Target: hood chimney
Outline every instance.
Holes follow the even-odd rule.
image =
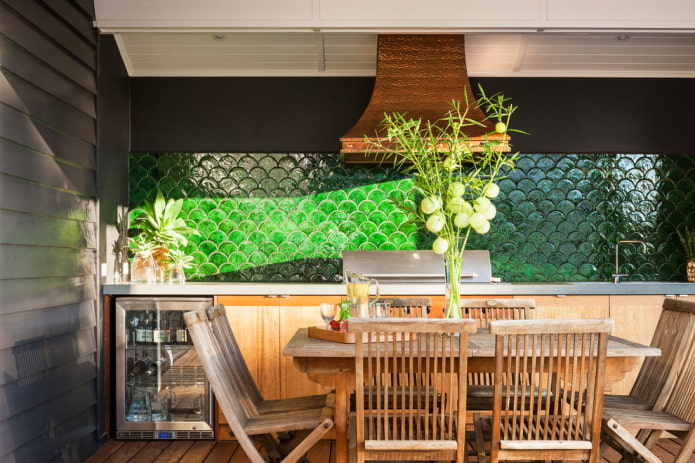
[[[484,134],[490,134],[486,139],[495,139],[494,125],[476,105],[476,99],[471,90],[465,62],[465,36],[460,34],[454,35],[440,34],[388,34],[378,35],[376,77],[374,89],[367,107],[357,123],[340,139],[345,163],[358,163],[381,162],[382,157],[375,152],[367,153],[369,147],[364,136],[386,138],[380,126],[385,114],[397,112],[403,114],[408,118],[435,121],[442,118],[451,108],[451,100],[458,100],[465,106],[466,96],[470,106],[468,117],[480,122],[484,126],[471,126],[468,134],[471,146],[485,141]]]

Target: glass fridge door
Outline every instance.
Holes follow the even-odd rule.
[[[213,439],[213,403],[210,388],[194,347],[189,339],[183,318],[184,311],[210,307],[213,301],[208,298],[117,298],[116,305],[116,364],[117,398],[116,402],[117,438],[128,439]]]

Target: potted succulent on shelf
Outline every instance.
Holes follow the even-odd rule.
[[[506,139],[510,117],[516,108],[500,93],[487,97],[479,85],[480,97],[476,103],[491,118],[496,119],[495,132],[484,136],[484,143],[474,146],[466,133],[474,125],[483,125],[469,117],[469,101],[452,101],[450,111],[437,121],[414,120],[401,113],[386,114],[382,122],[385,138],[364,137],[371,150],[391,155],[397,168],[412,176],[411,196],[395,203],[412,217],[411,221],[434,235],[432,250],[445,256],[446,296],[444,317],[460,318],[460,278],[463,255],[471,232],[486,234],[490,228],[490,221],[496,216],[496,209],[491,200],[498,196],[502,169],[514,167],[516,154],[509,154]]]
[[[687,261],[686,273],[688,282],[695,282],[695,230],[690,230],[686,226],[683,233],[677,230],[678,235],[683,245]]]
[[[169,250],[168,254],[165,260],[166,270],[169,276],[168,281],[173,284],[183,284],[186,280],[184,269],[192,267],[193,257],[186,254],[184,250],[178,248],[174,248]]]
[[[185,247],[188,242],[188,235],[197,234],[196,230],[188,226],[183,218],[179,217],[183,204],[183,199],[174,200],[170,199],[166,200],[161,191],[157,190],[155,201],[145,201],[143,208],[135,211],[134,216],[131,220],[131,227],[135,228],[140,230],[139,239],[154,244],[153,256],[159,267],[159,278],[162,279],[162,273],[166,266],[165,261],[170,250]]]
[[[158,275],[158,266],[153,256],[156,246],[153,242],[146,240],[142,234],[134,238],[129,238],[129,245],[134,254],[130,269],[130,279],[131,283],[138,283],[151,284],[156,283]]]

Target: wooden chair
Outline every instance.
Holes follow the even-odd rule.
[[[198,310],[185,313],[184,318],[192,340],[212,389],[235,437],[251,462],[264,463],[268,461],[289,463],[304,459],[307,451],[333,427],[334,394],[326,394],[322,406],[315,406],[315,398],[310,399],[304,407],[300,407],[301,399],[264,401],[260,394],[238,349],[233,349],[236,344],[230,329],[231,338],[226,338],[213,330],[213,325],[221,328],[225,307],[219,306],[211,310]],[[266,459],[260,452],[266,452]],[[215,320],[210,321],[208,314]]]
[[[390,303],[390,314],[391,318],[426,318],[430,311],[432,305],[431,298],[427,297],[394,298],[389,297],[387,298],[382,298],[377,302],[386,302]]]
[[[662,313],[652,342],[652,346],[661,347],[662,357],[646,358],[629,397],[611,396],[611,401],[606,403],[604,409],[604,444],[613,447],[627,457],[639,458],[651,462],[661,461],[650,451],[665,431],[683,439],[683,445],[675,458],[676,463],[686,462],[691,459],[695,450],[695,302],[677,300],[670,298],[665,300]]]
[[[608,336],[615,324],[609,319],[590,319],[568,320],[544,320],[494,321],[489,324],[490,332],[496,336],[493,416],[476,414],[474,419],[476,440],[479,461],[486,461],[488,455],[483,444],[486,431],[490,434],[490,460],[495,463],[501,460],[586,460],[592,463],[598,463],[600,459],[601,418]],[[574,407],[573,400],[581,400],[583,407]]]
[[[662,311],[650,345],[661,350],[661,356],[646,357],[629,395],[618,395],[606,394],[604,398],[604,408],[620,408],[650,410],[663,408],[670,394],[676,378],[685,360],[684,353],[694,341],[695,335],[695,302],[678,300],[674,298],[666,298],[662,306]]]
[[[478,322],[478,328],[488,328],[489,322],[496,320],[524,320],[529,319],[531,310],[535,308],[535,301],[531,299],[461,299],[462,317],[474,319]]]
[[[348,330],[356,333],[355,373],[356,377],[356,412],[352,415],[351,428],[358,463],[368,460],[452,460],[463,463],[465,451],[466,379],[468,333],[475,332],[475,324],[472,320],[432,319],[352,319],[348,320]],[[392,383],[391,378],[406,376],[408,380],[396,385]]]
[[[531,299],[461,299],[462,317],[476,320],[478,329],[487,329],[491,321],[498,320],[525,320],[531,318],[531,310],[535,308],[535,301]],[[492,411],[493,383],[493,373],[481,372],[468,372],[468,398],[467,407],[469,411]]]
[[[235,372],[239,379],[239,386],[245,389],[245,401],[242,403],[251,414],[257,410],[262,413],[267,409],[279,411],[290,411],[311,408],[322,408],[326,401],[326,394],[322,394],[276,400],[268,400],[264,399],[254,379],[249,370],[226,316],[226,307],[222,304],[218,304],[205,310],[213,331],[222,347],[222,353],[226,356],[229,363],[236,366]]]

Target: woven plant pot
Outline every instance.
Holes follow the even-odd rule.
[[[687,280],[690,282],[695,282],[695,259],[688,259],[687,263],[686,272]]]

